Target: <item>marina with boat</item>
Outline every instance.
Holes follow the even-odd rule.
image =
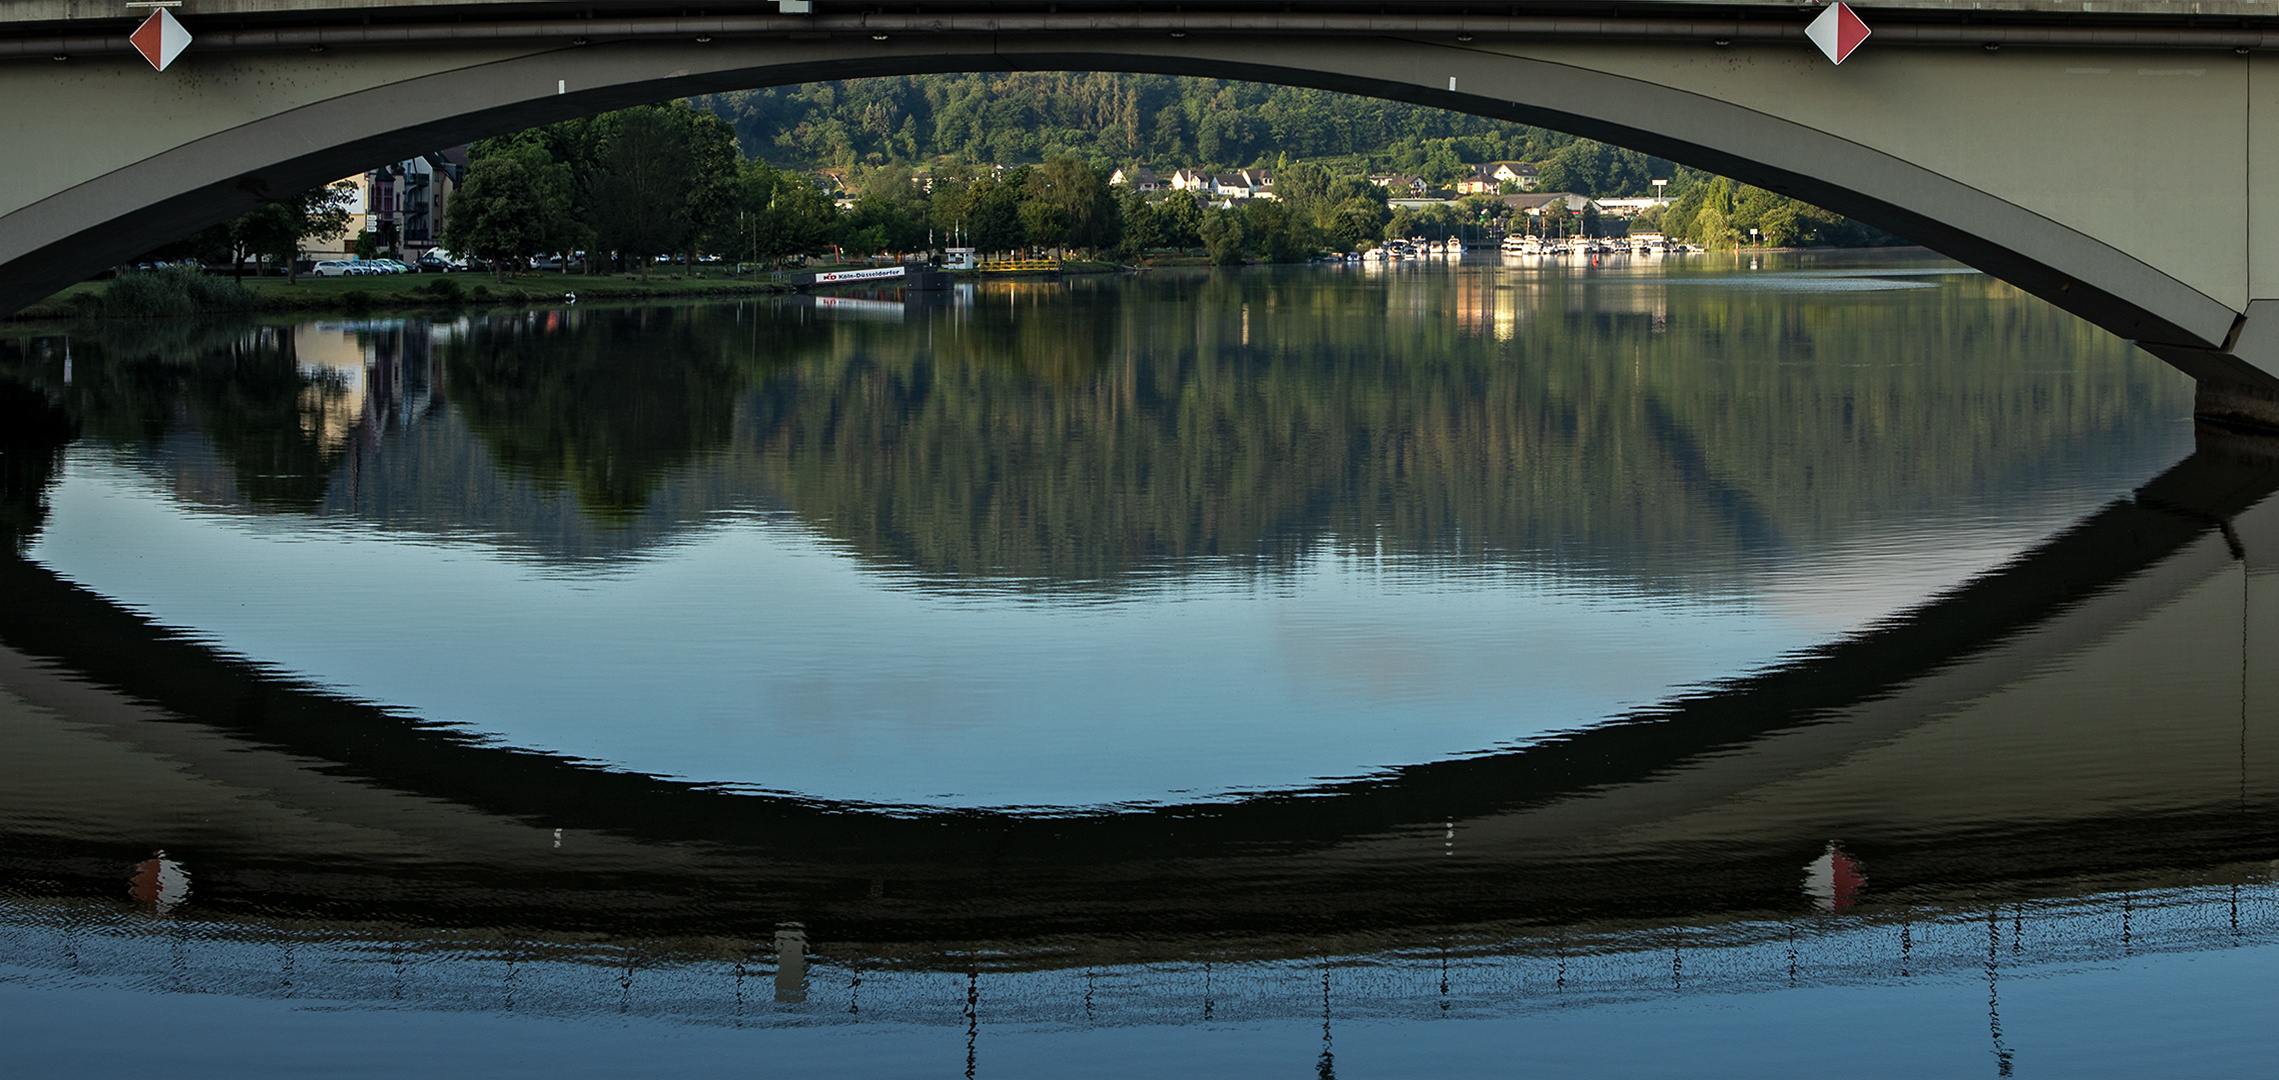
[[[1707,250],[1697,245],[1670,241],[1659,234],[1646,233],[1614,238],[1588,237],[1544,237],[1515,233],[1503,237],[1493,250],[1506,258],[1546,258],[1617,256],[1653,257],[1701,253]],[[1471,249],[1461,239],[1430,240],[1422,236],[1392,240],[1378,247],[1344,256],[1344,261],[1381,265],[1413,260],[1462,258]]]

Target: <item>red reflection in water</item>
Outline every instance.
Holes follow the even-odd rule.
[[[1806,875],[1804,890],[1822,911],[1841,912],[1853,906],[1864,891],[1867,879],[1861,861],[1842,850],[1839,841],[1830,841],[1824,853],[1805,867]]]
[[[139,864],[130,880],[129,895],[141,906],[155,914],[166,914],[186,900],[189,890],[189,875],[181,864],[168,858],[163,850],[159,850],[149,859]]]

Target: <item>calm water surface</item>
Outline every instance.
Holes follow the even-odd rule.
[[[1862,1074],[2126,1075],[2156,1064],[2238,1075],[2279,1048],[2267,1006],[2279,953],[2271,558],[2279,553],[2279,456],[2253,438],[2193,427],[2189,381],[2129,347],[1978,274],[1906,254],[1219,271],[967,287],[955,292],[359,320],[18,329],[0,345],[7,470],[0,600],[0,1029],[45,1073],[80,1072],[130,1026],[191,1075],[326,1072],[817,1072],[840,1075],[1760,1075],[1823,1070],[1832,1054]]]

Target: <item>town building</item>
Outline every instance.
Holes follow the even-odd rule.
[[[1532,216],[1540,214],[1544,209],[1554,203],[1561,203],[1568,211],[1579,213],[1584,211],[1600,209],[1600,204],[1592,198],[1578,194],[1565,192],[1548,192],[1502,195],[1498,200],[1515,212],[1523,212]]]
[[[1272,173],[1265,170],[1243,169],[1214,175],[1211,180],[1212,193],[1230,201],[1240,201],[1252,198],[1274,198]]]
[[[1624,217],[1633,217],[1657,206],[1666,205],[1667,200],[1651,197],[1619,197],[1595,199],[1603,212]]]
[[[1119,168],[1111,175],[1110,182],[1111,186],[1125,186],[1136,192],[1147,193],[1167,190],[1167,185],[1152,170],[1143,166],[1135,166],[1127,168]]]
[[[1407,174],[1377,174],[1369,177],[1370,181],[1379,186],[1387,188],[1390,195],[1395,198],[1425,198],[1429,196],[1433,187],[1421,177]]]
[[[1537,167],[1526,162],[1510,161],[1497,161],[1470,166],[1471,172],[1458,182],[1456,190],[1461,194],[1496,194],[1504,190],[1504,185],[1509,184],[1522,192],[1533,191],[1538,179]]]
[[[1167,185],[1169,189],[1189,193],[1227,205],[1255,198],[1274,199],[1272,171],[1257,169],[1243,169],[1220,173],[1207,173],[1183,169],[1174,173]]]
[[[300,246],[302,258],[316,260],[355,257],[360,237],[370,236],[374,250],[399,252],[409,260],[440,245],[449,202],[467,166],[466,148],[462,146],[386,165],[336,182],[357,186],[348,206],[349,220],[342,233],[329,237],[309,237]]]

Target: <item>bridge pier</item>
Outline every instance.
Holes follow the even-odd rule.
[[[2194,414],[2198,419],[2236,426],[2279,432],[2279,386],[2199,379],[2195,395]]]
[[[2279,431],[2279,301],[2255,300],[2246,304],[2246,313],[2236,320],[2226,342],[2216,349],[2170,345],[2140,340],[2135,344],[2196,379],[2195,417],[2220,423]]]

